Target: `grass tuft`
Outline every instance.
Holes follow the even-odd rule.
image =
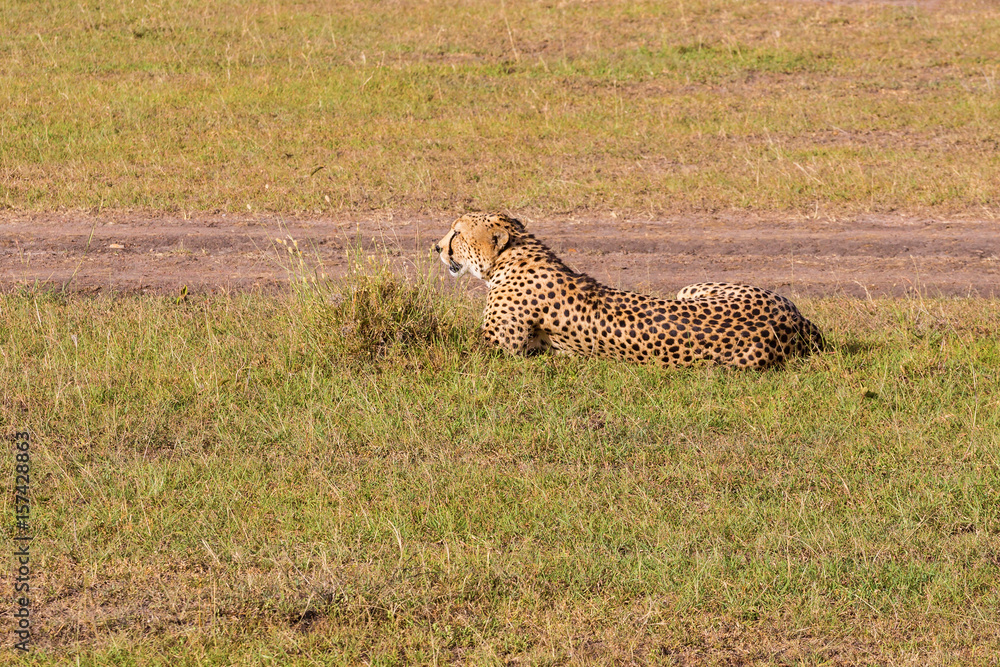
[[[349,280],[320,286],[304,292],[302,310],[310,342],[318,349],[341,360],[345,359],[355,364],[365,365],[432,346],[467,348],[477,336],[473,322],[468,315],[468,308],[456,303],[455,298],[432,293],[428,279],[415,282],[406,280],[392,270],[386,261],[353,259]]]

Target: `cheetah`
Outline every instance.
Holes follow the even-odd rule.
[[[499,213],[470,213],[458,218],[444,237],[433,248],[455,278],[467,272],[485,281],[489,289],[482,330],[487,340],[517,355],[528,355],[550,350],[584,356],[610,358],[669,366],[685,366],[706,362],[741,368],[763,368],[781,364],[795,355],[806,355],[825,347],[821,331],[801,314],[789,299],[759,287],[725,283],[701,283],[682,288],[673,301],[611,288],[566,266],[548,247],[525,230],[520,221]]]

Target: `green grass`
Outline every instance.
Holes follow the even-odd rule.
[[[515,359],[484,348],[475,333],[481,302],[424,274],[404,281],[376,261],[362,260],[340,285],[300,281],[287,296],[84,297],[32,291],[0,297],[0,432],[32,431],[34,653],[26,659],[0,643],[0,664],[159,664],[666,663],[994,664],[1000,649],[1000,345],[997,301],[798,299],[834,345],[825,353],[762,373],[710,368],[667,370],[563,357]],[[933,7],[700,0],[681,3],[261,3],[0,2],[0,207],[16,211],[239,211],[334,215],[386,209],[408,212],[496,208],[554,213],[578,210],[658,215],[711,210],[990,216],[1000,213],[997,140],[1000,13],[993,2],[939,2]],[[0,495],[0,526],[13,532],[12,493]],[[0,590],[13,590],[9,567],[0,577]]]
[[[709,368],[670,370],[564,357],[512,358],[482,347],[474,331],[480,302],[424,276],[405,282],[376,263],[360,263],[351,279],[339,285],[303,285],[284,298],[242,294],[172,300],[140,296],[85,298],[35,292],[0,297],[0,430],[31,429],[34,441],[36,651],[25,664],[51,664],[78,657],[81,664],[346,664],[610,662],[991,664],[1000,648],[997,579],[1000,574],[1000,349],[996,301],[799,299],[800,308],[827,332],[834,350],[766,373]],[[1,502],[5,530],[12,530],[11,495]],[[20,659],[4,646],[0,662]]]
[[[589,3],[483,2],[328,3],[222,2],[110,3],[54,1],[40,4],[5,1],[0,16],[0,206],[18,210],[278,211],[306,214],[388,209],[434,212],[494,208],[556,212],[583,210],[657,214],[726,209],[842,213],[897,211],[992,216],[998,212],[1000,161],[995,134],[1000,118],[996,57],[1000,49],[1000,12],[992,2],[944,2],[932,7],[722,1]]]

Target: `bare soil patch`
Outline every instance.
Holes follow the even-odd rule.
[[[929,296],[1000,296],[1000,222],[993,220],[942,220],[872,215],[842,219],[788,219],[742,214],[671,217],[649,220],[586,216],[534,219],[522,216],[531,231],[555,249],[571,266],[612,285],[667,294],[688,283],[710,280],[752,283],[790,294],[812,295],[895,296],[917,293]],[[404,265],[429,260],[429,247],[445,232],[452,218],[417,215],[350,216],[310,219],[259,216],[209,215],[188,219],[139,214],[90,215],[65,213],[27,214],[0,214],[0,290],[9,291],[32,285],[86,293],[113,292],[173,294],[185,287],[192,292],[282,289],[300,268],[279,240],[295,239],[309,266],[336,279],[349,268],[348,251],[353,247],[388,253]]]

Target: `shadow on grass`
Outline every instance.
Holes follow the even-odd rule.
[[[845,340],[831,345],[831,349],[835,350],[845,356],[853,356],[870,353],[883,347],[874,341],[849,338]]]

